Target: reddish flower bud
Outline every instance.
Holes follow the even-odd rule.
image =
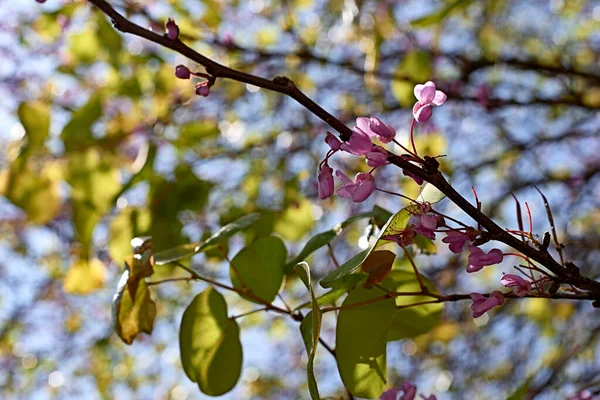
[[[178,39],[180,31],[177,25],[173,19],[174,18],[169,18],[166,24],[167,36],[169,39],[174,40]]]
[[[471,306],[473,318],[478,318],[491,309],[504,303],[504,297],[501,292],[497,291],[493,291],[487,299],[482,295],[478,293],[470,293],[473,302]]]
[[[325,199],[329,197],[334,193],[334,188],[333,169],[326,165],[319,170],[318,177],[318,190],[320,199]]]
[[[201,96],[206,97],[209,95],[210,91],[210,85],[208,81],[204,81],[197,84],[196,83],[195,90],[195,94]]]
[[[332,133],[328,132],[326,136],[325,141],[334,152],[339,150],[342,144]]]
[[[190,79],[191,73],[189,69],[186,66],[182,65],[178,65],[175,70],[175,76],[180,79]]]

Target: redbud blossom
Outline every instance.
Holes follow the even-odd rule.
[[[178,27],[173,18],[169,18],[166,24],[166,28],[167,32],[166,36],[170,39],[175,41],[178,37],[180,32]]]
[[[504,297],[501,292],[497,291],[493,291],[488,299],[479,293],[471,293],[470,296],[473,302],[471,306],[473,318],[478,318],[491,309],[504,303]]]
[[[318,190],[320,199],[325,199],[333,195],[334,189],[333,169],[327,165],[325,165],[319,170],[318,177]]]
[[[332,133],[328,132],[326,136],[325,141],[334,152],[339,150],[342,144],[340,140],[335,137]]]
[[[443,104],[446,101],[447,97],[445,93],[436,89],[435,84],[429,81],[424,84],[419,84],[414,87],[414,96],[418,99],[413,108],[413,113],[414,119],[418,122],[425,122],[429,120],[432,114],[432,105],[439,106]]]
[[[458,231],[446,231],[446,237],[442,239],[442,242],[449,244],[449,248],[451,252],[457,254],[461,253],[467,240],[469,240],[468,234]]]
[[[471,245],[469,246],[470,254],[468,260],[467,272],[470,273],[475,272],[481,270],[485,266],[497,264],[503,261],[503,254],[501,250],[495,248],[491,250],[486,254],[483,250],[475,246]]]
[[[415,214],[410,217],[408,224],[413,227],[411,228],[417,233],[430,239],[435,240],[435,233],[434,231],[437,227],[438,222],[435,215],[430,214],[426,214],[422,215]]]
[[[524,279],[519,276],[512,274],[504,274],[501,279],[501,282],[504,286],[512,288],[512,290],[518,297],[522,297],[526,295],[531,289],[531,283]]]
[[[190,79],[191,73],[189,69],[186,66],[182,65],[178,65],[175,70],[175,76],[180,79]]]
[[[45,3],[47,1],[45,0],[37,0],[35,1],[41,4]]]
[[[358,173],[355,177],[354,181],[350,180],[347,176],[340,171],[336,171],[336,176],[344,183],[337,191],[338,195],[345,198],[350,198],[355,202],[361,202],[365,200],[370,196],[374,189],[374,185],[375,179],[370,173]]]
[[[360,156],[364,155],[369,152],[373,149],[373,145],[368,135],[358,127],[355,127],[351,136],[349,140],[341,145],[341,149],[352,154]]]
[[[406,247],[411,244],[416,236],[416,231],[411,228],[406,228],[401,233],[393,235],[387,235],[382,237],[381,239],[386,240],[393,241],[397,243],[402,247]]]
[[[383,143],[390,143],[394,138],[396,134],[395,130],[390,126],[384,123],[376,117],[372,117],[368,118],[364,117],[360,117],[356,119],[357,127],[371,137],[376,137]]]
[[[366,153],[367,165],[374,167],[381,167],[387,163],[387,151],[383,147],[379,146],[374,146],[371,152]]]
[[[437,397],[433,394],[429,395],[431,396],[426,397],[423,395],[419,395],[421,396],[423,400],[437,400]]]
[[[195,90],[195,94],[201,96],[206,97],[209,95],[210,91],[210,86],[208,81],[204,81],[197,84],[196,83]]]

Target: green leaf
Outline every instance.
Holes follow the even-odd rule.
[[[288,273],[294,268],[294,266],[303,261],[311,254],[318,249],[328,244],[331,240],[337,236],[337,233],[333,230],[327,230],[329,231],[322,232],[312,237],[306,244],[303,248],[298,255],[288,262],[285,267],[285,272]]]
[[[403,231],[407,226],[409,218],[418,206],[414,205],[409,205],[392,216],[384,226],[375,241],[373,245],[354,256],[338,268],[333,271],[321,280],[320,285],[325,288],[331,287],[333,282],[357,270],[367,258],[372,251],[379,246],[387,242],[388,241],[380,239],[385,236],[397,234]]]
[[[361,219],[371,217],[373,213],[363,213],[352,217],[341,223],[336,225],[333,229],[320,233],[314,236],[308,241],[299,254],[288,262],[285,267],[285,273],[288,274],[293,270],[294,266],[303,261],[311,254],[315,251],[331,242],[334,238],[342,232],[342,230],[351,224]]]
[[[208,139],[217,138],[220,134],[216,121],[210,120],[203,120],[201,121],[195,121],[181,125],[178,139],[177,140],[177,144],[183,146],[197,146],[202,141]]]
[[[152,220],[150,231],[150,236],[152,236],[154,249],[158,252],[181,245],[184,240],[181,233],[183,225],[179,218],[179,213],[184,210],[200,212],[207,203],[212,184],[197,177],[189,165],[179,165],[175,170],[175,179],[171,181],[161,178],[155,178],[152,187],[150,205]]]
[[[416,336],[431,330],[439,321],[443,306],[441,303],[421,305],[405,308],[398,307],[425,301],[434,300],[430,297],[416,296],[400,296],[388,299],[384,298],[385,293],[380,290],[359,288],[352,291],[345,300],[339,313],[336,331],[336,355],[340,374],[346,388],[356,397],[375,398],[381,395],[387,383],[386,358],[386,342]],[[412,292],[421,290],[413,273],[404,271],[393,271],[381,285],[391,291]],[[426,286],[433,292],[437,293],[433,284],[423,277]],[[352,307],[347,307],[358,303],[362,304]]]
[[[429,79],[433,71],[431,57],[427,52],[416,50],[408,52],[397,68],[396,74],[406,78],[406,80],[391,80],[391,90],[393,95],[400,104],[407,107],[413,105],[416,101],[413,91],[415,83],[423,83]]]
[[[422,202],[427,202],[431,204],[434,204],[440,201],[446,197],[441,191],[431,184],[426,182],[421,185],[418,197],[416,199],[417,201]]]
[[[319,306],[334,304],[337,299],[344,295],[350,290],[363,284],[367,278],[367,274],[357,273],[344,276],[344,277],[333,282],[332,286],[330,291],[316,298],[316,301]],[[312,306],[311,300],[295,307],[293,311]]]
[[[427,16],[410,21],[410,24],[414,27],[421,28],[430,26],[436,24],[440,23],[453,12],[454,12],[467,7],[471,2],[471,0],[456,0],[451,2],[437,11]]]
[[[429,331],[438,324],[440,319],[443,308],[443,303],[434,303],[395,310],[392,322],[389,327],[387,335],[387,341],[393,341],[417,336]],[[393,270],[390,275],[381,285],[391,291],[402,292],[420,292],[420,287],[413,271]],[[415,295],[417,296],[399,296],[395,298],[395,306],[404,306],[421,302],[435,300],[431,297]],[[439,293],[431,281],[425,277],[421,276],[423,282],[430,292],[435,293]]]
[[[283,270],[287,254],[287,251],[283,242],[279,237],[269,236],[257,240],[248,246],[244,248],[231,260],[230,275],[231,280],[234,287],[240,290],[244,288],[240,278],[250,292],[269,303],[273,301],[281,286],[284,275]],[[257,301],[252,298],[247,298],[252,301]],[[239,277],[235,272],[239,273]]]
[[[507,396],[507,400],[521,400],[525,399],[527,394],[528,394],[531,383],[536,374],[532,374],[518,387],[515,390],[508,398]]]
[[[369,304],[340,310],[338,317],[336,331],[336,357],[339,372],[345,387],[356,397],[369,398],[378,398],[385,388],[387,383],[386,354],[386,336],[389,324],[396,308],[393,299],[387,299]],[[384,293],[379,290],[371,290],[360,288],[352,291],[344,301],[341,307],[346,307],[353,304],[370,300],[379,297]]]
[[[153,329],[153,325],[156,315],[156,304],[152,299],[145,281],[142,279],[130,279],[130,268],[126,268],[120,280],[112,303],[113,323],[115,331],[122,340],[127,344],[131,344],[137,335],[142,332],[151,334]]]
[[[218,396],[229,392],[236,384],[240,376],[243,358],[239,327],[236,321],[228,318],[227,311],[227,305],[223,296],[211,287],[195,297],[183,314],[180,329],[180,350],[182,366],[186,374],[192,381],[197,383],[202,392],[211,396]]]
[[[22,103],[21,102],[18,108],[18,116],[25,130],[28,139],[27,146],[27,153],[30,154],[43,146],[45,141],[49,134],[50,118],[50,109],[49,105],[41,102],[35,101],[36,102]]]
[[[89,64],[97,61],[97,58],[100,51],[100,43],[95,31],[89,27],[82,31],[71,35],[69,39],[69,52],[72,57],[75,64]]]
[[[96,143],[96,139],[92,136],[92,126],[103,114],[102,99],[100,95],[96,93],[91,95],[87,103],[80,109],[73,113],[71,119],[64,128],[61,135],[63,141],[67,152],[82,150]]]
[[[334,282],[350,274],[359,268],[359,267],[364,261],[372,250],[372,247],[371,247],[357,254],[329,274],[320,281],[320,285],[325,288],[332,287]]]
[[[385,225],[385,224],[393,214],[387,210],[382,208],[377,205],[375,205],[372,212],[376,225],[381,228]]]
[[[421,254],[426,254],[428,255],[437,254],[437,247],[432,240],[421,235],[417,235],[413,240],[413,244],[419,249]]]
[[[321,311],[315,297],[312,287],[310,269],[307,263],[303,262],[297,265],[294,269],[309,291],[311,299],[312,309],[304,318],[300,325],[300,330],[308,355],[307,370],[307,374],[309,390],[312,400],[320,400],[316,378],[314,372],[314,360],[316,353],[316,349],[318,345],[320,335],[322,316]]]
[[[252,213],[224,226],[216,232],[204,242],[193,243],[187,244],[159,252],[154,255],[155,265],[163,265],[192,255],[199,252],[204,251],[224,240],[227,239],[236,233],[249,227],[260,218],[260,213]]]

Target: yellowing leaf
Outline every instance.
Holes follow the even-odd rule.
[[[119,337],[127,344],[131,344],[137,335],[142,332],[151,334],[153,329],[153,325],[156,315],[156,305],[150,296],[149,290],[144,279],[137,279],[130,275],[130,270],[127,268],[120,279],[117,290],[113,299],[113,303],[112,307],[114,328]]]
[[[70,267],[64,279],[63,284],[64,291],[70,294],[85,295],[89,294],[98,289],[102,288],[106,278],[106,269],[103,263],[97,259],[92,259],[88,261],[80,259]]]

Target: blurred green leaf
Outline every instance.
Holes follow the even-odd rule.
[[[106,267],[100,260],[96,259],[80,259],[70,266],[68,271],[63,280],[63,288],[66,293],[80,295],[87,295],[103,287],[106,277]]]
[[[439,24],[446,18],[454,12],[467,7],[473,0],[455,0],[449,2],[438,11],[424,17],[420,18],[410,21],[410,23],[413,27],[420,28],[427,27],[432,25]]]
[[[413,90],[416,83],[424,83],[431,77],[433,70],[431,57],[427,52],[416,50],[406,52],[405,58],[400,63],[396,70],[396,74],[406,78],[406,80],[391,80],[391,86],[392,94],[401,105],[407,107],[412,106],[417,100],[414,95]]]
[[[314,361],[319,340],[321,327],[321,311],[315,297],[312,287],[311,277],[309,265],[304,262],[300,262],[294,269],[309,291],[311,299],[312,309],[304,318],[300,325],[300,331],[308,354],[307,371],[308,384],[311,397],[314,400],[320,400],[314,369]]]
[[[299,198],[295,203],[290,205],[276,220],[274,230],[284,238],[291,241],[297,241],[312,229],[314,225],[313,210],[313,206],[312,202],[305,198]]]
[[[283,271],[287,254],[287,251],[283,242],[280,238],[272,236],[268,237],[260,238],[248,246],[242,249],[231,261],[229,274],[234,287],[241,290],[245,286],[251,293],[268,302],[272,302],[279,290],[283,281],[284,275]],[[257,301],[250,297],[246,298],[251,301]],[[235,272],[239,272],[239,277]]]
[[[187,244],[170,249],[161,251],[155,254],[154,260],[157,265],[163,265],[208,249],[222,241],[227,239],[236,233],[249,227],[260,218],[260,213],[252,213],[247,215],[246,215],[233,222],[224,226],[203,242],[193,243]]]
[[[101,117],[103,112],[102,101],[102,97],[97,93],[91,95],[87,103],[81,108],[73,113],[71,119],[64,128],[61,135],[63,141],[67,152],[78,151],[96,144],[96,140],[92,134],[92,125]]]
[[[130,242],[134,237],[147,234],[151,223],[151,218],[148,210],[138,208],[128,207],[121,210],[119,214],[110,222],[109,233],[108,248],[110,257],[115,261],[120,262],[124,260],[127,256],[131,254],[131,247]]]
[[[27,102],[29,103],[21,102],[18,108],[18,115],[27,135],[27,153],[30,154],[42,147],[49,133],[50,121],[50,106],[47,104],[39,101]]]
[[[211,396],[218,396],[229,392],[236,384],[240,376],[243,356],[239,329],[237,322],[227,317],[227,305],[223,296],[211,287],[195,297],[183,314],[180,330],[180,349],[182,366],[186,374],[192,381],[197,383],[202,392]]]

